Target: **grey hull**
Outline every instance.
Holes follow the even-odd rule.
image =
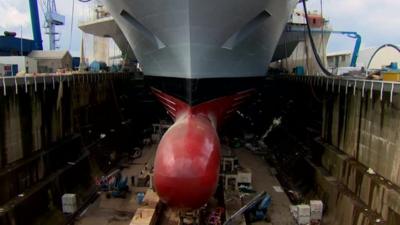
[[[107,7],[125,35],[139,61],[143,66],[145,75],[191,79],[212,78],[245,77],[264,76],[267,71],[267,67],[273,56],[282,32],[297,1],[293,0],[104,0]]]

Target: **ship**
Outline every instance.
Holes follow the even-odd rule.
[[[159,143],[154,164],[154,180],[155,188],[162,201],[170,207],[184,209],[195,209],[204,205],[215,192],[219,177],[220,155],[220,142],[217,131],[222,125],[252,94],[258,83],[265,78],[270,63],[288,20],[297,2],[296,0],[165,0],[103,0],[106,6],[131,47],[137,59],[142,65],[145,78],[155,96],[159,99],[175,122],[166,132]]]

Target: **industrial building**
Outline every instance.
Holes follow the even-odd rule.
[[[20,73],[25,74],[48,73],[54,73],[60,70],[68,71],[72,71],[72,57],[68,51],[31,51],[28,56],[0,56],[0,63],[4,65],[3,68],[8,66],[12,71],[9,71],[10,69],[7,69],[8,73],[3,72],[2,74],[9,76],[14,76]]]
[[[327,55],[328,67],[332,69],[340,67],[345,67],[349,66],[352,54],[352,52],[350,51],[343,51],[339,52],[330,53]]]
[[[33,59],[37,61],[38,72],[41,73],[54,73],[58,71],[58,70],[62,70],[71,71],[72,69],[72,58],[71,54],[67,51],[32,51],[28,56]]]
[[[17,65],[13,67],[15,68],[12,73],[14,75],[18,74],[19,72],[24,73],[37,73],[38,71],[38,61],[35,59],[28,56],[0,56],[0,63],[4,65]]]
[[[382,67],[390,65],[393,62],[400,64],[399,52],[395,49],[387,47],[381,50],[375,57],[370,66],[371,69],[381,69]],[[343,51],[339,52],[329,53],[327,57],[329,68],[348,67],[350,64],[352,53],[351,51]],[[365,48],[360,50],[358,57],[357,64],[358,67],[365,67],[368,65],[369,61],[374,53],[379,47],[371,47]]]
[[[5,69],[4,71],[5,68],[4,67],[5,65],[4,64],[0,64],[0,73],[1,75],[5,74]]]

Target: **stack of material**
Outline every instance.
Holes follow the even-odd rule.
[[[250,169],[244,168],[240,168],[238,171],[237,181],[240,185],[241,184],[251,185],[252,181],[252,174]]]
[[[319,200],[311,200],[309,205],[302,205],[292,206],[291,205],[290,210],[299,225],[304,225],[308,224],[315,225],[320,225],[322,220],[323,212],[323,202]]]
[[[230,156],[226,157],[223,157],[222,162],[222,171],[221,176],[223,177],[224,183],[224,189],[227,190],[239,190],[239,186],[243,185],[247,187],[250,187],[252,183],[252,173],[250,169],[246,168],[239,167],[236,163],[237,159],[235,156]]]
[[[153,167],[151,166],[146,162],[144,165],[144,167],[140,172],[140,174],[136,177],[133,185],[134,185],[137,187],[147,187],[154,188],[152,187],[153,183]]]
[[[225,173],[234,173],[236,168],[235,167],[235,160],[237,160],[238,159],[234,156],[224,156],[222,159],[222,171]]]
[[[297,216],[297,221],[299,225],[306,225],[310,224],[310,206],[308,205],[298,205],[297,208],[298,208],[297,211],[298,215]]]
[[[158,143],[161,139],[161,135],[157,133],[155,133],[151,135],[151,139],[153,143]]]
[[[155,212],[156,212],[155,208],[147,207],[141,207],[139,208],[138,208],[130,224],[131,225],[154,225],[156,221],[156,217]]]
[[[71,214],[76,212],[77,210],[77,201],[76,194],[64,194],[62,197],[62,207],[63,213],[67,213]]]
[[[311,200],[310,203],[310,209],[311,215],[310,217],[311,221],[311,225],[320,225],[321,223],[323,211],[323,205],[322,201],[318,200]]]
[[[161,213],[161,206],[159,197],[153,190],[149,189],[148,189],[144,197],[143,202],[143,206],[138,208],[132,220],[131,221],[130,225],[153,225],[157,223],[158,218]]]
[[[148,187],[150,183],[150,180],[151,176],[149,171],[147,170],[142,170],[140,174],[138,176],[136,180],[136,186],[139,187]]]
[[[160,202],[159,195],[158,197],[157,193],[150,189],[149,188],[146,192],[143,202],[145,202],[143,203],[151,207],[156,208],[158,203]]]

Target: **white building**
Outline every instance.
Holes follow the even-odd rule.
[[[5,72],[4,69],[5,64],[4,66],[4,64],[0,64],[0,76],[3,76]]]
[[[38,65],[36,60],[32,58],[24,56],[1,56],[0,59],[0,64],[9,65],[18,65],[18,67],[17,71],[13,71],[17,73],[20,72],[33,73],[37,73],[38,71]]]
[[[56,70],[63,69],[64,69],[68,71],[72,70],[72,57],[68,51],[58,50],[60,51],[32,51],[28,56],[37,60],[37,62],[39,73],[54,73],[58,71]]]
[[[350,51],[342,51],[338,52],[330,53],[327,55],[328,68],[332,69],[340,67],[349,67],[350,65],[352,54]]]

